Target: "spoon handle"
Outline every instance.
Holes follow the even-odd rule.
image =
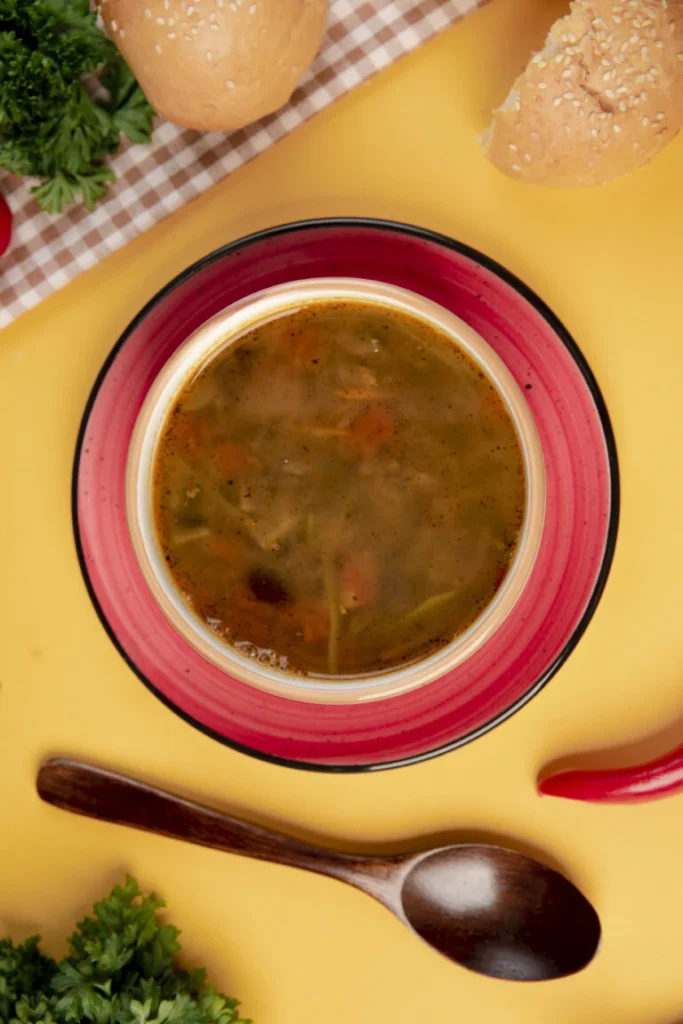
[[[345,881],[386,902],[392,887],[390,879],[399,858],[356,857],[314,847],[306,843],[243,821],[138,781],[85,763],[66,759],[50,759],[40,767],[37,779],[37,790],[43,800],[57,807],[99,820],[116,823],[223,851],[315,872]]]

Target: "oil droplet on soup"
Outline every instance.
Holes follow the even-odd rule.
[[[492,600],[514,557],[524,513],[525,479],[521,450],[513,423],[492,383],[448,338],[416,319],[364,304],[328,303],[289,313],[244,335],[218,355],[186,388],[169,414],[158,449],[154,485],[157,533],[173,579],[196,614],[220,637],[247,656],[297,674],[350,677],[379,673],[426,657],[465,631]]]

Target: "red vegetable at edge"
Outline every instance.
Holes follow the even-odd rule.
[[[539,780],[538,789],[542,794],[583,801],[605,803],[633,803],[649,801],[683,792],[683,744],[669,753],[647,763],[618,769],[593,771],[577,770],[558,773]]]
[[[10,244],[12,233],[12,216],[8,204],[0,194],[0,256],[6,251]]]

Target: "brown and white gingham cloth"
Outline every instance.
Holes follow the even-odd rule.
[[[14,213],[14,237],[11,249],[0,263],[0,328],[77,276],[254,157],[343,94],[414,49],[476,7],[480,0],[332,0],[326,35],[319,54],[287,106],[275,114],[244,129],[227,134],[197,133],[161,121],[156,128],[152,145],[124,147],[111,163],[119,179],[93,213],[78,205],[59,216],[48,216],[37,207],[26,184],[6,175],[0,179],[0,186]]]

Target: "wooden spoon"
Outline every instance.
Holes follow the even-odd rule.
[[[352,855],[321,849],[247,823],[134,780],[72,760],[54,759],[44,764],[38,772],[37,787],[42,799],[56,806],[100,820],[118,823],[220,850],[319,873],[353,885],[381,902],[415,933],[446,957],[472,970],[496,978],[529,981],[562,977],[579,971],[589,963],[597,951],[601,930],[597,913],[579,890],[559,873],[520,853],[491,845],[457,845],[392,856]]]

